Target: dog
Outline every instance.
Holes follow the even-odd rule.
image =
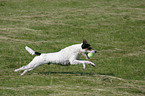
[[[25,48],[29,53],[33,55],[38,55],[34,57],[34,58],[29,64],[18,69],[13,70],[16,72],[22,70],[24,70],[24,72],[20,74],[23,75],[27,72],[34,69],[35,68],[41,65],[46,64],[53,64],[68,65],[74,65],[81,64],[83,65],[83,69],[85,69],[85,64],[90,64],[95,67],[95,64],[89,61],[81,60],[80,61],[80,56],[81,54],[85,56],[87,60],[88,59],[90,58],[87,55],[89,52],[96,53],[96,50],[93,50],[91,45],[86,42],[88,41],[84,40],[83,39],[83,43],[79,44],[72,45],[67,47],[63,49],[58,52],[52,53],[42,53],[36,52],[30,48],[26,46]]]

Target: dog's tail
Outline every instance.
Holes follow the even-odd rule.
[[[30,54],[35,55],[41,55],[41,53],[37,52],[36,52],[27,46],[25,48]]]

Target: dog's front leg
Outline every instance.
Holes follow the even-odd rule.
[[[86,59],[91,59],[86,55],[88,54],[82,53],[83,57],[84,55]]]
[[[95,64],[89,61],[79,60],[75,59],[77,58],[77,55],[72,55],[69,59],[71,65],[76,64],[83,64],[83,69],[85,69],[85,64],[90,64],[95,67]]]
[[[83,64],[83,69],[85,69],[85,64],[91,64],[94,68],[95,66],[95,64],[89,61],[77,60],[70,60],[70,63],[71,65],[76,64]]]
[[[84,65],[83,63],[83,69],[87,68],[86,67],[85,63]]]

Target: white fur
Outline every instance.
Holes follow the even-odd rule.
[[[84,52],[87,52],[83,50],[85,49],[83,49],[81,48],[82,44],[74,44],[76,45],[72,45],[63,49],[58,52],[52,53],[43,53],[39,56],[35,56],[33,60],[27,65],[15,70],[16,73],[16,71],[25,70],[21,75],[23,75],[27,72],[34,69],[35,68],[41,65],[46,64],[55,64],[68,65],[79,64],[83,64],[83,69],[85,69],[85,64],[92,64],[90,65],[95,66],[95,64],[89,61],[79,60],[80,59],[80,55],[83,54],[85,54],[84,56],[87,58],[86,54]],[[30,48],[26,46],[25,48],[30,54],[34,55],[35,53],[35,51],[34,51]]]
[[[27,46],[25,48],[30,54],[34,55],[35,53],[35,51],[34,51],[30,48]]]

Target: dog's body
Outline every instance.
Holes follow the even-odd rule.
[[[95,66],[95,64],[89,61],[79,60],[80,59],[80,55],[83,54],[88,60],[87,53],[90,52],[94,53],[96,52],[94,49],[93,51],[91,47],[86,41],[85,39],[84,42],[80,44],[78,44],[72,45],[63,49],[58,52],[52,53],[41,53],[33,51],[32,49],[26,46],[27,47],[25,47],[28,52],[33,55],[36,54],[34,55],[38,55],[40,56],[35,56],[33,60],[27,65],[15,70],[15,71],[24,70],[26,70],[20,75],[23,75],[28,71],[32,70],[37,67],[44,64],[55,64],[68,65],[79,64],[83,64],[83,68],[85,69],[85,64],[92,64],[90,65]],[[90,50],[85,50],[88,48],[90,48]],[[84,45],[87,44],[89,45]]]

